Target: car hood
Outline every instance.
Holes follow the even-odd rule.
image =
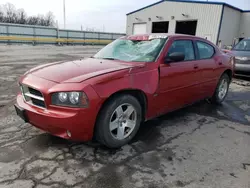
[[[250,57],[250,51],[242,51],[232,50],[231,52],[234,56],[238,57],[236,56],[241,57]]]
[[[65,62],[59,62],[42,65],[30,70],[28,73],[41,78],[55,82],[60,83],[66,83],[81,82],[88,79],[101,75],[112,72],[127,69],[129,69],[134,67],[137,66],[131,63],[119,62],[121,61],[105,60],[95,59],[89,58],[89,59],[73,61]]]

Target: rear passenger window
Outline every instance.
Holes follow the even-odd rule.
[[[190,40],[177,40],[175,41],[174,41],[168,52],[168,56],[169,55],[172,53],[177,52],[181,52],[185,54],[185,61],[193,60],[195,59],[195,55],[192,41]]]
[[[199,42],[196,42],[198,49],[199,55],[199,59],[208,59],[213,57],[211,56],[213,56],[215,52],[214,47],[204,42],[197,41]]]

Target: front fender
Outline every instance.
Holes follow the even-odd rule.
[[[153,95],[156,91],[158,87],[159,77],[158,69],[153,69],[155,70],[150,70],[148,71],[131,74],[127,74],[122,77],[115,78],[113,79],[109,79],[105,81],[92,85],[95,90],[100,97],[103,98],[107,98],[114,94],[115,93],[122,90],[127,90],[132,89],[139,90],[143,91],[146,95]]]
[[[113,79],[107,79],[101,82],[93,84],[92,86],[101,99],[101,103],[100,106],[112,95],[121,91],[128,90],[138,90],[142,91],[145,95],[147,99],[147,103],[148,109],[146,114],[146,118],[150,116],[153,114],[154,108],[153,104],[154,96],[158,88],[159,80],[159,74],[158,69],[153,69],[151,70],[147,70],[147,71],[130,74],[127,74],[121,77],[117,77]]]

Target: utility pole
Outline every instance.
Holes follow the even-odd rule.
[[[63,0],[63,7],[64,21],[64,29],[66,29],[66,11],[65,4],[65,0]]]

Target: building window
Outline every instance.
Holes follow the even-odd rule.
[[[196,35],[197,23],[197,21],[177,21],[176,24],[176,33],[181,34]]]
[[[153,22],[152,25],[152,33],[168,33],[169,26],[169,22],[167,21],[163,21],[165,22]]]

